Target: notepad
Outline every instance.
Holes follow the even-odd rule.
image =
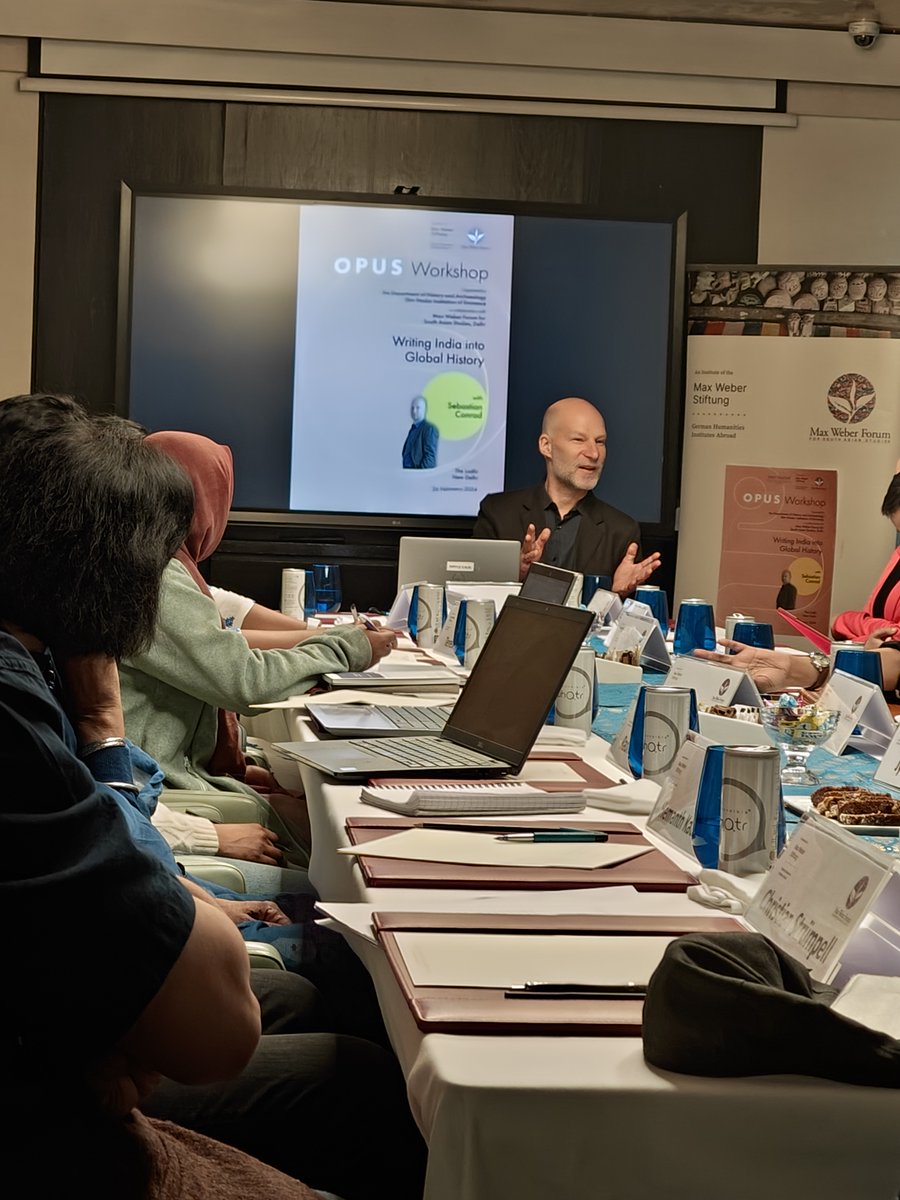
[[[669,935],[630,936],[626,934],[588,936],[559,933],[436,933],[411,931],[396,933],[396,940],[413,984],[419,986],[503,988],[533,980],[561,983],[571,981],[598,986],[629,983],[646,984],[674,937]]]
[[[507,815],[541,813],[566,813],[581,812],[585,807],[585,798],[581,792],[548,792],[528,785],[501,782],[487,786],[481,783],[414,787],[399,785],[366,786],[361,789],[361,801],[381,809],[410,816],[431,815]]]
[[[494,867],[499,869],[528,867],[581,869],[590,870],[618,865],[651,851],[653,847],[646,843],[637,846],[620,842],[596,843],[523,843],[498,840],[496,834],[413,828],[360,844],[339,849],[338,854],[383,858],[395,858],[424,862],[450,863]]]

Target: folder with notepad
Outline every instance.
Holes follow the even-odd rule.
[[[385,810],[405,815],[507,815],[541,813],[568,813],[584,811],[585,799],[581,792],[549,792],[527,785],[497,781],[487,785],[482,783],[441,785],[430,787],[415,787],[399,785],[363,786],[360,797],[363,802]]]

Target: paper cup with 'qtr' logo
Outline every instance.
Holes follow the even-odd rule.
[[[589,647],[582,647],[578,652],[570,670],[556,698],[554,708],[553,725],[581,729],[590,734],[595,713],[595,668],[596,656],[594,650]]]
[[[671,769],[689,730],[698,730],[698,718],[696,696],[691,688],[643,686],[638,698],[629,744],[629,765],[634,775],[659,780]]]
[[[419,647],[430,648],[436,644],[445,616],[445,599],[444,588],[438,585],[426,584],[417,584],[412,591],[409,614],[409,628],[411,636]]]
[[[461,664],[467,668],[474,665],[495,622],[495,606],[493,600],[479,600],[463,599],[460,603],[454,634],[454,650]]]
[[[780,754],[776,746],[726,747],[723,758],[718,858],[718,867],[735,875],[745,875],[769,871],[784,843],[784,818],[780,774]]]
[[[305,615],[305,591],[306,569],[287,568],[282,570],[280,610],[283,614],[298,619],[303,619]]]

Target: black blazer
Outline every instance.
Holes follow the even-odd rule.
[[[640,527],[633,518],[589,493],[580,504],[582,516],[575,546],[575,560],[573,569],[581,573],[613,576],[630,543],[637,542],[640,548]],[[548,500],[543,484],[534,488],[491,494],[482,501],[473,531],[473,537],[522,540],[529,524],[533,524],[537,534],[546,526],[545,506]]]

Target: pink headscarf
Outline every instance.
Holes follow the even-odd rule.
[[[194,516],[185,542],[176,555],[205,594],[209,595],[209,589],[198,568],[198,564],[211,556],[220,543],[225,531],[232,500],[234,483],[232,454],[229,448],[200,435],[178,431],[164,431],[148,435],[146,441],[156,446],[179,464],[190,478],[194,492]]]
[[[201,435],[178,431],[165,431],[148,435],[146,441],[156,446],[180,465],[190,478],[194,492],[194,515],[186,540],[175,556],[188,571],[200,590],[208,597],[212,594],[197,565],[210,556],[220,543],[225,531],[233,494],[233,461],[230,449]],[[207,765],[211,774],[225,774],[242,780],[246,773],[246,760],[241,749],[238,722],[235,714],[219,709],[216,747]]]

